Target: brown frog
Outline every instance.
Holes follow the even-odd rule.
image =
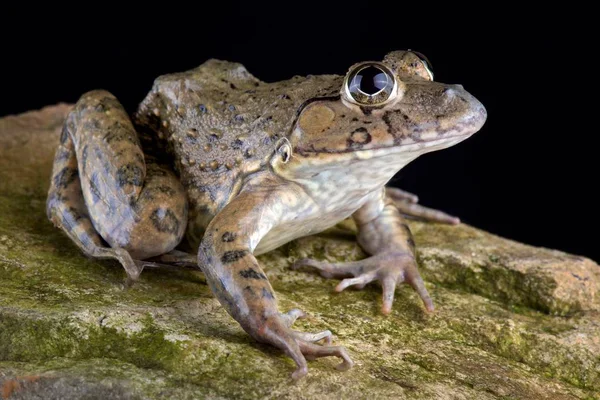
[[[294,331],[290,326],[303,314],[299,309],[280,314],[271,285],[255,257],[294,239],[324,230],[351,215],[358,227],[358,243],[371,256],[364,260],[335,264],[313,260],[299,260],[293,267],[307,266],[319,269],[324,277],[344,278],[335,290],[379,281],[383,289],[383,314],[391,310],[396,285],[404,281],[414,287],[430,312],[434,307],[416,267],[414,242],[402,214],[448,223],[459,223],[455,217],[418,205],[414,195],[384,186],[402,167],[422,154],[454,145],[478,131],[487,117],[484,107],[460,86],[434,82],[429,63],[419,52],[394,51],[380,61],[354,64],[345,76],[329,75],[301,77],[269,84],[254,78],[241,64],[212,60],[191,71],[160,76],[131,119],[114,96],[102,90],[84,94],[67,118],[56,154],[47,204],[48,217],[90,257],[119,259],[131,282],[137,279],[148,258],[158,263],[194,263],[204,272],[210,288],[232,317],[256,340],[274,345],[290,356],[298,366],[292,376],[298,379],[307,373],[306,357],[339,356],[341,370],[353,366],[345,348],[331,345],[331,332],[309,333]],[[197,257],[174,249],[184,240]]]

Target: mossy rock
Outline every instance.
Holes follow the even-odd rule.
[[[320,359],[309,364],[309,375],[297,383],[291,380],[294,363],[274,348],[255,343],[214,299],[200,271],[147,269],[133,288],[123,290],[124,272],[116,262],[88,260],[66,237],[46,220],[44,206],[54,148],[68,106],[61,105],[0,120],[0,397],[13,399],[152,398],[179,399],[208,398],[345,398],[600,399],[600,267],[590,259],[512,242],[465,225],[449,226],[411,222],[419,250],[421,270],[438,310],[428,315],[411,288],[399,287],[391,316],[380,316],[380,289],[375,286],[336,294],[331,292],[336,283],[314,274],[288,269],[294,259],[309,256],[327,260],[358,259],[365,256],[354,241],[354,226],[348,221],[319,235],[300,239],[259,258],[276,291],[281,309],[302,308],[310,317],[297,323],[301,330],[333,330],[338,343],[346,346],[357,365],[348,372],[335,371],[336,359]]]

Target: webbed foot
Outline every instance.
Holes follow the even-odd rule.
[[[404,252],[398,251],[387,251],[359,261],[332,263],[310,259],[302,259],[295,262],[291,269],[296,269],[306,266],[319,270],[321,275],[326,278],[345,278],[336,286],[335,291],[340,292],[350,286],[355,286],[360,290],[370,283],[377,280],[382,286],[383,292],[382,313],[389,314],[392,308],[396,285],[405,282],[412,286],[420,296],[427,310],[432,312],[434,308],[433,302],[429,295],[417,268],[417,264],[414,257]]]

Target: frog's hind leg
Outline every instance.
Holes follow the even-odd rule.
[[[64,231],[86,254],[93,257],[118,259],[125,269],[130,283],[138,278],[145,263],[137,261],[169,252],[180,242],[185,229],[187,218],[187,200],[182,187],[177,178],[167,169],[151,161],[145,159],[134,128],[123,108],[113,96],[103,91],[95,91],[84,94],[67,118],[55,157],[51,183],[47,203],[47,213],[50,220]]]
[[[429,208],[418,204],[418,197],[415,195],[397,188],[390,187],[386,187],[386,194],[394,203],[394,204],[402,214],[409,218],[414,219],[447,224],[455,225],[460,223],[460,219],[456,217],[439,210]]]

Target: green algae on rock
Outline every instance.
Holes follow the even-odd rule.
[[[358,259],[365,256],[354,241],[351,221],[321,234],[298,240],[259,258],[274,287],[282,310],[299,307],[310,315],[297,326],[305,330],[331,329],[357,363],[351,371],[339,372],[333,368],[337,361],[329,358],[311,362],[309,376],[292,385],[289,376],[294,364],[275,349],[255,343],[226,313],[212,295],[200,271],[147,269],[133,289],[123,290],[124,272],[116,262],[87,260],[74,245],[45,219],[44,205],[54,147],[68,106],[64,105],[0,119],[0,393],[10,398],[104,398],[126,399],[149,398],[365,398],[473,398],[600,399],[600,267],[589,259],[516,243],[464,225],[448,226],[411,222],[419,250],[420,267],[438,310],[426,315],[416,294],[408,287],[399,288],[392,315],[380,316],[378,288],[332,294],[335,283],[316,274],[288,269],[296,258],[311,256],[327,260]]]

